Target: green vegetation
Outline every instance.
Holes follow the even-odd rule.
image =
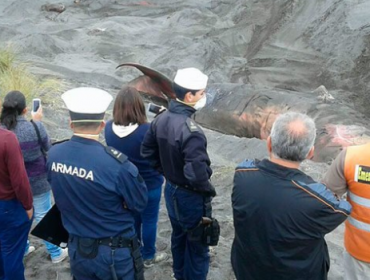
[[[26,97],[28,103],[35,97],[43,97],[43,102],[48,103],[48,99],[53,97],[55,93],[59,93],[62,89],[62,83],[55,79],[42,79],[30,73],[28,63],[20,61],[19,55],[10,47],[5,48],[0,48],[0,96],[1,101],[9,91],[17,90],[23,93]],[[48,95],[48,93],[52,93],[52,95]]]

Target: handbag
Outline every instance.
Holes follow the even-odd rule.
[[[47,156],[47,151],[43,148],[42,141],[39,129],[36,124],[33,120],[30,121],[34,127],[35,130],[37,135],[38,141],[39,146],[43,156],[44,156],[46,162]]]

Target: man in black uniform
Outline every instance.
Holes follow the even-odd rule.
[[[326,243],[324,237],[345,220],[351,211],[350,203],[338,199],[322,184],[318,183],[298,169],[302,161],[313,156],[316,131],[314,121],[305,115],[291,112],[281,115],[274,123],[270,135],[267,140],[267,146],[271,158],[260,161],[254,160],[247,160],[243,162],[236,168],[232,198],[235,238],[232,246],[231,259],[233,269],[238,280],[326,280],[329,268],[330,260]]]
[[[145,208],[147,201],[147,190],[144,182],[141,178],[136,167],[128,161],[126,156],[112,148],[103,146],[99,141],[99,134],[104,127],[104,114],[112,99],[107,92],[94,88],[77,88],[66,92],[61,96],[70,112],[72,129],[74,134],[70,141],[55,145],[49,152],[47,164],[48,172],[48,178],[51,184],[56,204],[60,210],[63,224],[69,234],[68,248],[72,273],[75,280],[143,280],[143,266],[139,248],[135,233],[133,212],[140,212]]]
[[[206,95],[204,91],[207,85],[208,77],[199,70],[194,68],[178,70],[174,82],[174,89],[177,99],[170,102],[169,110],[156,117],[144,139],[142,146],[142,156],[146,158],[163,173],[167,181],[165,192],[166,205],[172,227],[171,250],[172,250],[174,275],[177,280],[206,280],[209,266],[209,248],[201,240],[201,231],[193,229],[199,229],[204,217],[211,217],[211,197],[215,195],[215,191],[209,180],[211,176],[210,160],[207,153],[207,143],[206,138],[202,130],[190,117],[195,111],[201,109],[206,103]]]

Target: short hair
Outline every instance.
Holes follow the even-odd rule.
[[[184,100],[186,94],[189,92],[193,95],[194,95],[200,90],[191,90],[180,86],[175,83],[173,83],[173,91],[174,91],[177,98],[182,101]]]
[[[294,112],[290,112],[281,115],[276,119],[272,127],[270,137],[271,137],[272,151],[273,155],[281,159],[297,162],[301,162],[306,159],[307,156],[314,144],[316,136],[316,128],[313,119],[304,114]]]
[[[113,120],[116,125],[121,125],[126,126],[131,123],[140,125],[147,122],[147,120],[144,103],[139,93],[135,88],[131,87],[123,87],[119,92],[117,96],[114,104],[113,113]]]
[[[84,131],[93,130],[95,130],[101,125],[102,121],[90,122],[73,122],[72,120],[73,128]]]

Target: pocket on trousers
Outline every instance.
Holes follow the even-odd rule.
[[[77,249],[80,256],[87,259],[93,259],[97,256],[99,247],[98,241],[97,239],[85,238],[79,238],[77,244]]]
[[[197,194],[190,193],[187,191],[180,191],[173,197],[173,201],[177,220],[184,228],[189,229],[195,228],[201,220],[203,215],[203,198]]]

